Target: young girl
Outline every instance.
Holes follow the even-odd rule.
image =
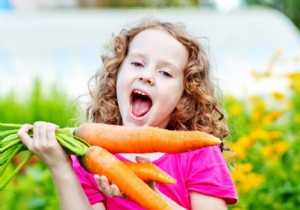
[[[224,114],[216,97],[215,88],[211,80],[208,59],[198,40],[188,33],[183,26],[156,20],[147,20],[134,27],[122,30],[120,34],[113,39],[109,46],[107,55],[103,57],[103,68],[94,77],[94,86],[90,88],[91,100],[86,112],[88,120],[94,122],[130,126],[151,126],[174,130],[197,130],[210,133],[223,140],[228,134],[227,125],[223,122]],[[115,154],[119,159],[140,162],[152,162],[168,173],[177,180],[176,184],[151,183],[152,188],[158,193],[175,209],[206,209],[227,209],[226,205],[237,203],[237,194],[222,153],[225,145],[216,146],[212,146],[185,153],[173,154],[152,153],[148,154]],[[75,157],[70,158],[55,139],[55,131],[58,127],[50,123],[38,122],[33,125],[24,125],[19,132],[19,136],[25,145],[45,162],[52,174],[57,188],[61,204],[61,209],[93,209],[97,210],[108,209],[143,209],[142,207],[122,194],[116,185],[110,184],[105,176],[94,175],[87,172],[82,168]],[[34,133],[32,140],[27,134],[32,128]]]

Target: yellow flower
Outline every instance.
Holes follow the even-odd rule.
[[[285,141],[280,141],[274,144],[274,152],[280,156],[286,152],[289,146],[289,144]]]
[[[268,134],[268,138],[271,139],[277,139],[281,137],[281,132],[279,131],[269,131]]]
[[[287,75],[287,77],[291,82],[291,88],[298,92],[300,92],[300,73],[298,72],[294,72],[296,73],[291,73]]]
[[[268,138],[268,132],[263,129],[259,128],[255,129],[253,129],[253,130],[249,137],[252,141],[263,140],[267,140]]]
[[[267,106],[266,105],[266,104],[262,98],[258,96],[253,96],[250,98],[250,102],[251,102],[253,106],[252,111],[252,117],[253,121],[258,122],[256,121],[261,121]]]
[[[264,147],[262,153],[263,151],[263,155],[267,158],[265,159],[274,159],[274,153],[273,146],[272,145]]]
[[[272,97],[276,100],[280,101],[284,99],[285,99],[285,95],[279,92],[276,91],[272,93]]]
[[[240,173],[244,173],[251,172],[253,168],[252,164],[248,163],[243,163],[245,164],[240,164],[239,163],[238,168],[237,171],[238,169]]]
[[[266,124],[276,120],[282,116],[283,114],[283,112],[281,111],[275,111],[277,110],[270,112],[268,115],[264,116],[263,121],[264,124]]]
[[[239,104],[236,104],[232,105],[229,109],[229,113],[230,111],[231,115],[236,116],[240,115],[243,111],[243,106]]]
[[[263,148],[263,153],[264,155],[267,159],[276,160],[284,154],[287,150],[289,146],[287,142],[283,141],[278,141],[280,142],[277,142],[272,145],[267,146]]]
[[[264,180],[265,179],[263,175],[257,174],[253,172],[252,173],[253,166],[249,163],[241,163],[237,165],[236,170],[237,168],[236,172],[232,172],[232,177],[236,185],[239,192],[247,192],[259,186]]]
[[[291,80],[295,80],[300,81],[300,73],[296,72],[291,73],[287,74],[287,78]]]
[[[297,92],[300,92],[300,81],[296,81],[298,82],[294,82],[291,84],[291,88]]]
[[[231,148],[235,153],[236,158],[238,159],[242,159],[244,158],[246,154],[246,150],[250,147],[251,143],[251,142],[248,136],[241,136],[231,147]]]
[[[237,144],[234,144],[234,146],[232,146],[232,150],[235,152],[237,160],[238,159],[242,159],[244,158],[246,154],[245,152],[245,148],[244,148],[241,146]]]
[[[244,185],[243,184],[242,190],[248,192],[253,189],[256,188],[261,185],[261,184],[264,180],[264,176],[259,174],[254,173],[250,173],[246,175],[247,179],[247,180]]]

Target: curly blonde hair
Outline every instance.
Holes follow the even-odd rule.
[[[188,33],[183,25],[166,22],[162,22],[158,20],[148,19],[135,26],[128,29],[123,29],[118,35],[113,38],[112,42],[107,45],[107,54],[102,56],[103,66],[90,80],[89,85],[90,94],[92,99],[87,108],[86,113],[87,120],[94,122],[121,125],[122,121],[118,105],[116,94],[116,84],[118,72],[121,65],[128,52],[128,48],[133,38],[140,32],[151,28],[155,28],[167,31],[176,39],[185,46],[188,52],[188,63],[184,71],[184,91],[181,98],[170,119],[167,129],[176,130],[200,130],[212,134],[220,139],[224,139],[229,133],[225,122],[224,112],[221,108],[220,103],[216,95],[217,89],[210,76],[210,65],[205,51],[195,37]],[[223,140],[221,146],[221,150],[225,149]],[[94,80],[94,87],[91,86],[91,80]]]

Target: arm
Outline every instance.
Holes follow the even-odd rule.
[[[225,201],[222,199],[206,195],[195,192],[190,192],[190,196],[191,206],[192,209],[196,209],[215,210],[227,210],[227,207]]]
[[[59,126],[50,123],[42,122],[38,122],[33,125],[26,124],[22,126],[18,133],[21,140],[27,147],[30,150],[42,160],[46,164],[50,171],[54,180],[57,189],[61,207],[62,210],[67,210],[71,209],[76,210],[91,210],[93,209],[85,195],[81,186],[73,169],[70,157],[59,144],[56,139],[55,133]],[[33,130],[33,139],[28,134],[29,130]]]
[[[93,210],[106,210],[105,206],[104,206],[103,202],[99,203],[93,205]]]
[[[194,210],[202,210],[200,209],[207,210],[227,210],[227,207],[225,201],[219,198],[209,196],[195,192],[190,192],[189,194],[191,202],[191,209]],[[186,208],[184,208],[157,190],[156,190],[169,204],[172,208],[174,210],[183,210]]]
[[[58,167],[54,169],[50,170],[54,180],[55,185],[57,189],[61,207],[62,210],[66,210],[70,209],[74,210],[78,209],[79,210],[91,210],[92,208],[85,194],[82,189],[81,185],[78,181],[77,177],[72,168],[71,163],[69,166],[69,164],[64,167]]]

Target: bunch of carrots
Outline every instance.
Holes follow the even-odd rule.
[[[172,131],[164,129],[149,127],[127,127],[115,125],[110,125],[98,123],[85,123],[76,128],[60,128],[56,133],[56,137],[58,141],[69,153],[77,156],[85,169],[94,174],[105,175],[111,183],[116,184],[125,195],[147,209],[160,209],[164,210],[171,209],[169,205],[144,182],[155,181],[173,184],[177,181],[153,164],[149,163],[137,163],[125,162],[118,159],[112,154],[119,153],[148,153],[152,152],[175,153],[179,153],[193,150],[207,146],[215,145],[222,143],[219,139],[209,134],[198,131]],[[1,156],[0,163],[1,167],[0,172],[1,177],[14,156],[23,151],[28,151],[24,159],[6,179],[0,182],[0,190],[4,189],[5,187],[29,160],[33,155],[19,139],[17,133],[22,125],[18,124],[6,124],[0,123],[0,146]]]

